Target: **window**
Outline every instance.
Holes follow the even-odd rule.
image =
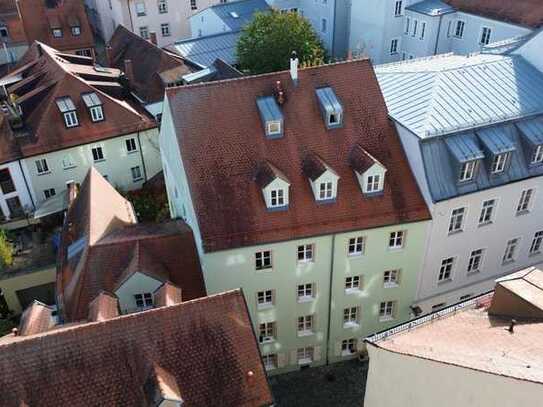
[[[297,361],[299,365],[310,364],[313,360],[314,355],[314,351],[313,347],[308,347],[298,348],[297,351]]]
[[[491,35],[491,28],[487,27],[482,27],[481,35],[480,40],[480,44],[483,45],[488,45],[490,41]]]
[[[356,353],[357,347],[357,343],[356,339],[352,338],[351,339],[347,339],[342,341],[341,346],[341,352],[342,356],[348,356],[353,354]]]
[[[481,270],[484,250],[482,249],[478,249],[471,252],[469,259],[467,271],[469,274],[478,272]]]
[[[167,13],[168,11],[167,4],[167,0],[158,0],[158,12],[161,14]]]
[[[277,189],[275,190],[271,190],[270,193],[270,207],[272,208],[281,207],[285,206],[285,190],[283,189]]]
[[[420,39],[423,40],[425,35],[426,22],[421,22],[421,30]]]
[[[454,36],[458,38],[463,38],[465,23],[464,21],[458,20],[457,19],[455,27]]]
[[[319,184],[319,200],[323,200],[332,199],[333,197],[333,183],[331,182],[324,182]]]
[[[313,288],[313,284],[311,283],[307,283],[305,284],[299,284],[297,290],[298,303],[299,302],[304,302],[313,300],[314,291]]]
[[[136,6],[136,15],[139,17],[147,15],[146,14],[145,2],[141,1],[137,3],[136,2],[135,8]]]
[[[390,233],[389,242],[389,248],[391,249],[395,249],[402,248],[404,244],[404,238],[405,232],[403,231],[398,231]]]
[[[358,308],[356,307],[348,307],[344,309],[344,313],[343,322],[344,327],[351,327],[357,325],[358,325]]]
[[[535,233],[534,237],[531,244],[529,254],[533,255],[541,253],[541,251],[543,240],[543,230]]]
[[[395,17],[398,17],[402,15],[402,0],[397,0],[395,3],[395,11],[394,13]]]
[[[491,223],[493,221],[493,217],[494,211],[496,204],[496,200],[492,199],[493,200],[487,200],[483,202],[481,211],[479,219],[479,225],[483,225]]]
[[[10,172],[8,168],[3,168],[5,169],[0,170],[0,191],[4,194],[8,194],[16,191],[16,189],[11,176]]]
[[[68,128],[78,126],[78,122],[75,105],[70,97],[66,96],[65,97],[61,97],[56,100],[56,103],[59,110],[63,115],[66,127]]]
[[[398,53],[398,44],[399,40],[395,38],[391,40],[390,49],[390,55],[394,55]]]
[[[99,147],[95,147],[90,151],[92,151],[93,159],[95,162],[102,161],[104,160],[104,156],[103,152],[102,147],[98,146]]]
[[[417,33],[418,24],[418,20],[415,20],[414,18],[413,23],[413,29],[412,36],[415,37]]]
[[[263,252],[259,252],[255,253],[255,266],[256,270],[272,269],[272,264],[271,251],[261,251]]]
[[[502,261],[503,264],[515,261],[516,253],[520,240],[519,238],[515,238],[508,241],[506,247]]]
[[[270,135],[274,135],[281,134],[281,122],[277,121],[267,122],[267,134]]]
[[[87,49],[80,49],[75,51],[76,55],[89,57],[93,57],[93,53],[91,49],[85,48]]]
[[[63,114],[66,127],[68,127],[69,128],[78,126],[78,120],[77,115],[75,111],[71,111]]]
[[[453,233],[457,232],[462,231],[463,227],[463,223],[465,211],[465,208],[458,208],[453,210],[451,215],[449,227],[449,233]]]
[[[368,193],[377,192],[381,190],[381,177],[378,173],[374,175],[369,175],[367,178],[366,188]]]
[[[328,117],[328,124],[331,125],[336,125],[341,124],[341,113],[337,112],[339,113],[330,113]]]
[[[493,174],[497,174],[502,172],[506,169],[505,168],[509,154],[509,153],[501,153],[503,154],[498,154],[494,156],[491,166],[491,171]]]
[[[91,120],[94,122],[98,122],[104,120],[104,118],[102,106],[94,106],[89,109],[91,116]]]
[[[71,155],[67,154],[69,155],[65,155],[62,160],[62,165],[64,170],[70,169],[75,167],[75,165],[71,156]]]
[[[43,191],[44,193],[45,199],[47,199],[51,197],[56,195],[56,192],[54,188],[50,188]]]
[[[530,209],[530,205],[532,198],[534,189],[528,189],[523,191],[522,191],[520,199],[517,208],[517,215],[527,213]]]
[[[536,164],[543,163],[543,145],[538,145],[532,157],[531,164]]]
[[[9,36],[9,32],[7,27],[3,26],[1,27],[0,28],[0,38],[8,38]]]
[[[192,10],[196,10],[197,9],[197,5],[196,0],[190,0],[191,8]]]
[[[441,265],[439,272],[438,278],[438,282],[448,281],[451,279],[454,263],[454,259],[455,258],[452,257],[442,260]]]
[[[263,309],[268,308],[273,306],[274,300],[274,294],[273,290],[263,290],[265,291],[261,291],[257,292],[257,308],[259,309]]]
[[[266,343],[271,342],[275,340],[276,325],[275,322],[267,322],[265,323],[260,323],[259,326],[259,343]]]
[[[73,36],[79,36],[81,33],[81,28],[78,26],[75,26],[71,27],[71,32]]]
[[[6,204],[8,207],[9,212],[11,219],[15,218],[20,217],[24,215],[24,210],[19,199],[20,198],[16,196],[5,200]]]
[[[389,321],[395,318],[394,317],[394,316],[396,305],[394,301],[386,301],[380,303],[379,314],[380,321]]]
[[[131,167],[131,173],[133,182],[137,182],[143,179],[142,173],[140,167],[138,166],[134,166],[136,167]]]
[[[310,334],[312,334],[313,326],[313,315],[305,315],[307,316],[302,316],[298,317],[298,336],[304,336]]]
[[[353,276],[351,277],[346,277],[345,282],[345,289],[348,290],[359,290],[361,286],[361,277],[359,276]]]
[[[146,26],[141,26],[143,27],[139,27],[140,36],[145,39],[149,39],[149,34],[148,27]]]
[[[153,301],[152,294],[150,293],[144,293],[140,294],[135,294],[134,297],[136,303],[136,307],[139,308],[153,307]]]
[[[326,33],[327,29],[327,21],[324,17],[321,21],[321,31],[324,33]]]
[[[136,142],[134,138],[130,138],[125,140],[126,148],[127,148],[127,152],[130,153],[137,151],[137,149]]]
[[[385,288],[396,287],[399,285],[400,270],[395,269],[393,270],[388,270],[384,272],[384,277],[383,279]]]
[[[42,159],[36,160],[35,162],[37,170],[37,173],[40,174],[48,173],[49,171],[48,165],[46,159],[44,158]]]
[[[403,32],[407,35],[409,34],[410,28],[410,19],[408,16],[406,19],[405,31]]]
[[[364,237],[360,236],[359,237],[351,238],[349,239],[348,252],[349,256],[354,256],[363,254],[365,245],[365,242]]]
[[[278,367],[278,359],[277,354],[268,354],[262,356],[263,363],[266,370],[267,371],[275,369]]]
[[[169,23],[164,23],[162,24],[161,25],[161,33],[163,37],[167,37],[171,35],[170,31],[170,27]]]
[[[474,177],[477,164],[477,161],[470,161],[463,163],[461,168],[459,180],[460,182],[464,182],[472,180]]]
[[[297,255],[298,253],[298,262],[309,262],[313,261],[313,244],[304,244],[306,245],[302,245],[298,246]]]
[[[53,37],[57,38],[61,38],[63,35],[62,29],[58,28],[56,28],[52,30]]]

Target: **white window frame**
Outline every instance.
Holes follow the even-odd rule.
[[[144,1],[140,1],[135,3],[135,7],[136,15],[137,17],[141,17],[146,16],[146,8],[145,3]]]
[[[140,26],[139,29],[139,33],[141,38],[146,39],[146,40],[149,39],[149,31],[148,26]]]
[[[485,250],[483,247],[478,249],[472,250],[468,259],[467,273],[469,275],[480,272],[482,269],[484,260]]]
[[[270,208],[281,208],[285,206],[286,206],[286,192],[285,188],[278,188],[270,190],[270,198],[269,202]]]
[[[278,366],[278,355],[274,353],[272,354],[268,354],[262,355],[262,361],[266,371],[270,371],[276,369]]]
[[[313,328],[314,330],[314,317],[313,313],[308,315],[298,316],[297,321],[297,336],[299,337],[313,335],[314,333]]]
[[[81,27],[79,26],[75,26],[71,27],[71,32],[73,36],[80,36],[81,34]]]
[[[142,170],[141,170],[140,166],[133,166],[135,167],[131,167],[131,169],[132,181],[135,182],[141,181],[143,178]]]
[[[357,343],[358,341],[354,338],[350,338],[348,339],[342,340],[341,345],[341,356],[345,356],[343,357],[355,355],[357,351]]]
[[[531,164],[538,164],[543,163],[543,145],[537,145],[533,155],[532,154]]]
[[[268,121],[266,124],[267,135],[271,135],[269,136],[281,134],[281,121]]]
[[[318,183],[318,200],[321,201],[325,201],[329,200],[334,199],[335,195],[334,194],[334,183],[331,181],[327,181],[323,182]]]
[[[46,174],[50,173],[50,172],[46,158],[43,158],[36,160],[35,163],[38,175]]]
[[[491,165],[491,173],[494,174],[499,174],[504,172],[508,161],[509,160],[510,152],[506,152],[504,153],[496,154],[493,158]]]
[[[490,199],[483,201],[479,218],[478,222],[480,227],[486,225],[493,223],[495,216],[497,204],[497,199],[493,198],[495,199]]]
[[[255,270],[259,271],[266,270],[270,270],[273,268],[272,255],[272,251],[270,250],[261,250],[263,251],[256,252],[255,255]]]
[[[271,308],[274,306],[274,302],[275,294],[273,289],[265,289],[267,290],[258,291],[256,295],[257,308],[260,310],[265,309]]]
[[[365,250],[365,237],[363,236],[357,236],[355,237],[349,238],[348,245],[347,243],[347,248],[348,256],[352,257],[356,256],[360,256],[364,254]]]
[[[417,19],[413,19],[413,30],[411,35],[413,36],[411,37],[416,37],[418,28],[418,21]]]
[[[161,23],[160,27],[161,29],[161,33],[162,37],[167,37],[171,36],[170,25],[169,23]]]
[[[391,250],[398,250],[404,248],[405,244],[405,240],[406,232],[405,230],[398,230],[400,231],[395,231],[390,233],[389,236],[388,248]]]
[[[89,108],[90,113],[92,122],[99,122],[104,120],[104,118],[103,109],[101,105],[96,105],[98,106],[93,106]]]
[[[383,190],[382,175],[380,174],[371,174],[373,175],[368,175],[366,179],[366,192],[369,193],[381,192]]]
[[[93,162],[100,162],[105,161],[105,158],[103,152],[103,147],[101,146],[96,146],[91,148],[91,153],[93,158]],[[95,157],[100,156],[97,158]]]
[[[459,179],[460,182],[467,182],[473,180],[477,168],[478,162],[477,160],[471,160],[473,161],[468,161],[463,163],[461,167]]]
[[[521,239],[520,237],[516,237],[511,239],[507,241],[506,246],[502,260],[502,264],[504,265],[509,264],[515,262],[517,257],[518,251],[520,245]]]
[[[530,212],[532,205],[535,193],[535,188],[529,188],[527,189],[522,191],[521,194],[518,205],[517,206],[516,214],[519,215],[525,214]]]
[[[457,19],[455,22],[454,27],[454,31],[453,36],[458,39],[464,39],[465,25],[466,24],[464,20]],[[461,27],[460,31],[459,28],[459,27]]]
[[[543,230],[542,230],[535,232],[534,236],[532,240],[530,248],[529,253],[531,256],[540,254],[542,252],[543,242]]]
[[[492,33],[492,28],[487,26],[482,26],[479,38],[479,44],[484,46],[489,44],[490,42],[491,37]]]
[[[76,110],[72,110],[63,113],[64,121],[67,128],[71,128],[76,127],[80,124],[79,123]]]
[[[361,291],[362,283],[361,284],[362,278],[360,275],[355,275],[353,276],[347,276],[345,279],[345,291],[348,293],[356,292]]]
[[[359,316],[360,312],[359,307],[355,306],[351,306],[343,309],[343,327],[346,328],[351,328],[358,327],[359,325]]]
[[[449,257],[442,260],[440,265],[438,277],[438,284],[441,283],[445,282],[452,281],[452,280],[454,269],[456,262],[456,258],[454,257]]]
[[[314,359],[314,347],[312,346],[305,346],[307,347],[298,348],[296,353],[297,357],[297,361],[298,365],[304,365],[312,363]]]
[[[390,43],[389,54],[392,55],[397,55],[399,52],[399,47],[400,39],[396,37],[397,38],[392,38]]]
[[[272,321],[268,322],[259,322],[259,333],[258,340],[260,344],[270,343],[276,341],[276,321]]]
[[[384,271],[383,276],[383,284],[384,288],[391,288],[398,287],[400,284],[400,280],[401,270],[399,269],[392,269]]]
[[[315,296],[315,284],[313,283],[303,283],[301,284],[297,284],[297,302],[300,303],[309,302],[314,300]]]
[[[314,260],[314,244],[304,244],[302,245],[298,245],[297,250],[297,259],[298,263],[306,263],[313,262]]]
[[[396,307],[397,307],[396,301],[384,301],[380,303],[379,310],[379,318],[380,322],[385,322],[394,320],[395,318]]]
[[[154,303],[152,293],[145,292],[143,293],[138,293],[134,294],[134,299],[136,306],[137,309],[147,309],[154,306]],[[139,306],[138,303],[142,303]]]
[[[62,161],[62,165],[64,170],[67,170],[76,167],[76,166],[73,161],[72,157],[70,154],[66,154],[63,158]]]
[[[452,210],[448,229],[448,233],[451,234],[462,232],[464,228],[464,222],[467,212],[467,207],[459,207],[461,208],[456,208]]]
[[[403,14],[403,1],[401,0],[396,0],[395,3],[394,16],[397,17],[401,17]]]
[[[63,36],[63,32],[61,28],[56,28],[52,29],[53,38],[62,38]]]

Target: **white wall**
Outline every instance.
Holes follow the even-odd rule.
[[[501,376],[391,352],[381,349],[369,344],[368,349],[370,358],[364,403],[364,407],[404,407],[408,406],[425,407],[495,407],[524,407],[540,405],[543,398],[543,385]]]
[[[213,12],[212,8],[208,8],[190,17],[190,29],[192,37],[194,38],[202,36],[206,36],[231,31],[217,14]]]
[[[539,33],[532,38],[526,43],[514,52],[514,54],[518,54],[523,56],[526,60],[536,67],[538,70],[543,71],[543,52],[542,54],[541,49],[543,42],[543,31],[539,31]]]
[[[11,198],[18,197],[22,207],[27,211],[31,211],[33,208],[33,203],[20,166],[19,161],[16,161],[0,165],[0,171],[7,168],[9,171],[15,188],[15,192],[4,194],[0,188],[0,209],[6,218],[10,218],[10,212],[7,205],[6,200]]]
[[[133,275],[119,287],[115,293],[119,300],[119,305],[122,313],[126,313],[133,312],[138,310],[134,295],[148,293],[153,294],[163,283],[160,281],[138,272]]]

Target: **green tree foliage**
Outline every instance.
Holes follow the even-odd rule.
[[[13,248],[11,244],[8,240],[6,235],[4,231],[0,229],[0,270],[8,266],[12,265],[13,261]]]
[[[244,28],[237,45],[237,54],[241,69],[252,74],[258,74],[289,69],[291,52],[296,51],[301,67],[323,64],[326,58],[326,53],[320,40],[308,20],[294,12],[284,13],[273,11],[269,13],[257,13],[253,21]]]

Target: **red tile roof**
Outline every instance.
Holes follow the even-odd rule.
[[[299,85],[294,87],[288,71],[170,89],[166,91],[205,250],[210,251],[317,235],[342,232],[429,219],[430,215],[412,174],[393,125],[388,119],[386,106],[369,60],[358,60],[299,70]],[[358,144],[377,158],[388,169],[384,195],[370,198],[363,196],[348,159],[350,151]],[[284,173],[291,184],[288,211],[274,212],[266,210],[260,187],[254,180],[259,165],[267,160]],[[337,201],[332,204],[320,204],[315,201],[307,178],[302,171],[304,158],[315,153],[340,176]],[[279,79],[286,94],[286,101],[281,107],[284,118],[284,137],[273,140],[266,139],[256,103],[257,96],[272,95]],[[344,124],[341,129],[326,130],[314,90],[325,85],[333,88],[344,109]]]
[[[118,299],[116,296],[106,292],[101,292],[89,305],[89,310],[88,321],[94,322],[103,321],[109,319],[114,318],[120,315]]]
[[[106,70],[94,68],[92,59],[63,54],[43,44],[34,43],[21,62],[18,69],[9,75],[21,74],[28,85],[13,84],[8,91],[23,111],[24,129],[13,131],[6,122],[1,128],[0,138],[8,144],[0,149],[0,164],[21,157],[26,157],[97,141],[156,127],[156,123],[152,119],[134,99],[122,94],[121,72],[114,69]],[[57,98],[69,96],[74,103],[77,110],[79,126],[67,129],[63,117],[56,104]],[[95,92],[103,105],[105,120],[96,123],[92,123],[81,94]],[[117,85],[117,89],[109,91],[95,85],[96,80]],[[9,115],[4,115],[4,123],[9,119]]]
[[[66,217],[59,253],[59,261],[57,277],[57,294],[61,311],[67,321],[77,321],[87,318],[90,303],[102,291],[114,292],[122,282],[135,272],[144,273],[164,282],[169,281],[182,289],[184,299],[188,300],[204,296],[206,292],[199,261],[191,229],[183,221],[173,221],[157,224],[138,224],[132,206],[92,167],[82,186],[77,198],[70,208]]]
[[[57,49],[63,51],[94,48],[95,44],[94,38],[85,9],[84,2],[79,0],[18,0],[19,11],[27,38],[29,42],[39,41]],[[62,38],[55,38],[52,33],[53,27],[62,29],[63,33]],[[79,25],[81,32],[79,36],[72,35],[71,29],[73,25]],[[56,7],[48,7],[47,3],[55,3]]]
[[[155,291],[154,296],[154,306],[169,306],[178,303],[182,302],[182,290],[171,283],[167,281]]]
[[[149,399],[149,392],[157,388],[147,384],[153,376],[161,383],[162,392],[171,393],[170,389],[176,385],[186,407],[220,405],[226,407],[256,407],[272,405],[273,401],[244,299],[240,290],[225,293],[98,322],[68,326],[37,335],[25,337],[13,337],[8,341],[0,341],[0,383],[3,407],[19,407],[23,405],[47,407],[60,406],[86,407],[90,405],[140,407]]]
[[[537,28],[543,25],[543,3],[539,0],[443,0],[447,3],[461,11],[489,18],[529,27],[533,28]]]
[[[52,308],[40,302],[35,300],[22,314],[18,331],[18,335],[23,336],[32,335],[47,331],[54,325],[52,320],[53,310]]]

